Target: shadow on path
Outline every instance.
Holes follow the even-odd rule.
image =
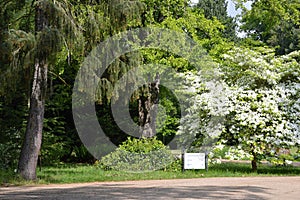
[[[150,200],[159,199],[254,199],[264,199],[263,195],[267,194],[267,188],[252,186],[202,186],[198,187],[194,186],[189,187],[187,186],[179,186],[171,187],[173,186],[155,187],[136,187],[129,184],[125,185],[113,184],[112,184],[85,186],[86,187],[64,188],[41,188],[29,191],[14,191],[6,192],[6,194],[1,194],[1,188],[0,191],[0,199],[13,199],[17,200],[26,199],[50,199],[79,200],[109,199],[115,200],[124,199],[152,199]]]

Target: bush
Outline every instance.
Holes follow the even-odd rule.
[[[21,139],[22,135],[21,131],[11,128],[12,129],[4,130],[3,132],[4,138],[2,135],[2,140],[0,143],[0,170],[3,169],[16,169],[18,164],[18,160],[20,155],[21,145]]]
[[[175,172],[181,172],[183,167],[183,163],[181,158],[176,158],[171,164],[167,166],[166,171]]]
[[[106,170],[136,171],[143,171],[156,170],[166,168],[169,164],[173,162],[174,158],[170,151],[161,141],[155,137],[153,138],[147,138],[137,139],[133,138],[133,139],[129,138],[124,142],[113,152],[103,157],[100,161],[100,167]]]

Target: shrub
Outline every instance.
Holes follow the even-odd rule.
[[[175,172],[181,172],[183,167],[183,163],[181,158],[176,158],[171,164],[167,166],[166,171]]]
[[[20,154],[21,146],[20,137],[21,139],[22,135],[21,131],[11,128],[12,129],[4,130],[3,133],[2,140],[0,143],[0,170],[3,169],[15,169],[17,168],[18,160]]]
[[[124,142],[113,152],[103,157],[100,161],[100,167],[106,170],[136,171],[145,171],[162,169],[166,167],[173,162],[174,158],[170,151],[161,141],[155,137],[153,138],[145,138],[139,139],[133,138],[129,138]]]

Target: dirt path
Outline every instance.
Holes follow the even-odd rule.
[[[163,180],[137,181],[115,182],[106,182],[75,184],[55,185],[33,186],[11,187],[4,187],[0,188],[0,199],[12,199],[16,200],[25,199],[41,199],[48,200],[53,199],[76,200],[83,200],[110,199],[115,200],[124,199],[147,199],[152,200],[161,199],[165,200],[170,199],[256,199],[280,199],[287,200],[300,199],[300,177],[248,177],[246,178],[211,178],[189,179]]]

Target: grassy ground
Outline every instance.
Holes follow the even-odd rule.
[[[0,171],[0,182],[2,186],[9,185],[47,184],[54,183],[73,183],[86,182],[109,181],[141,180],[165,179],[186,178],[216,177],[232,177],[255,176],[295,176],[300,175],[300,167],[282,167],[259,165],[259,168],[257,172],[252,172],[249,164],[237,163],[223,163],[210,166],[208,173],[204,170],[187,170],[183,172],[179,171],[176,172],[172,171],[155,171],[140,173],[113,171],[105,171],[93,165],[69,165],[64,164],[50,167],[43,167],[41,171],[38,171],[38,180],[35,182],[26,182],[22,180],[12,171]]]

